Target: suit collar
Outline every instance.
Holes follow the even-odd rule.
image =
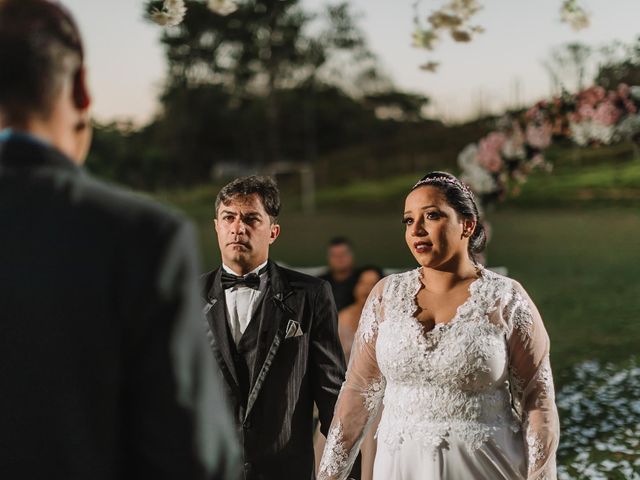
[[[64,154],[49,144],[27,133],[8,131],[4,131],[0,136],[0,167],[4,169],[30,169],[46,167],[50,167],[62,169],[72,172],[81,172],[82,168],[76,164]]]
[[[208,280],[205,284],[205,299],[206,303],[204,311],[206,319],[212,334],[211,342],[212,350],[229,385],[239,394],[239,381],[237,371],[234,362],[229,339],[227,323],[227,312],[224,291],[221,285],[221,279],[222,269],[217,269],[209,275]]]
[[[247,418],[263,385],[275,356],[283,340],[288,319],[296,317],[295,302],[290,298],[294,293],[286,277],[276,263],[270,260],[268,264],[269,282],[261,308],[252,322],[259,321],[261,326],[260,330],[265,333],[264,337],[260,334],[259,339],[265,338],[257,344],[255,372],[247,403],[245,419]],[[227,317],[224,290],[221,284],[222,267],[210,273],[204,287],[204,295],[208,305],[205,307],[207,319],[214,337],[212,346],[222,370],[229,384],[239,392],[239,382],[226,329]]]
[[[277,299],[282,301],[293,292],[287,279],[282,273],[280,267],[273,261],[269,260],[268,265],[269,279],[272,291],[272,296]]]

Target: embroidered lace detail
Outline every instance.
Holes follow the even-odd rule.
[[[319,468],[318,480],[329,480],[340,473],[348,464],[349,455],[344,444],[343,429],[341,421],[337,421],[331,428],[326,441],[324,453]]]
[[[379,308],[380,304],[380,299],[377,297],[373,297],[364,307],[358,326],[358,332],[363,343],[371,342],[377,331],[378,324],[376,312]]]
[[[385,383],[384,377],[380,380],[369,385],[366,390],[362,394],[364,398],[365,407],[369,413],[376,414],[381,401],[384,394],[386,381]]]
[[[388,385],[385,394],[385,409],[378,431],[378,438],[392,450],[398,449],[406,440],[419,440],[425,448],[434,449],[442,445],[451,434],[466,443],[472,449],[479,449],[492,432],[503,427],[511,427],[513,423],[509,410],[509,400],[508,393],[501,389],[491,390],[487,392],[464,392],[442,385],[435,387],[426,386],[422,387],[394,385]]]
[[[540,462],[544,460],[546,456],[543,442],[537,433],[533,432],[531,433],[527,433],[526,438],[527,445],[528,465],[528,469],[529,473],[533,472],[541,467]]]
[[[481,270],[481,277],[471,284],[469,299],[458,308],[455,316],[450,322],[425,333],[415,318],[415,298],[420,288],[420,272],[417,270],[389,277],[383,296],[386,314],[384,321],[379,325],[376,349],[378,364],[387,381],[384,400],[385,409],[378,430],[378,437],[391,449],[395,449],[408,439],[420,440],[426,447],[438,448],[451,433],[462,439],[474,449],[479,448],[496,428],[509,427],[518,429],[511,410],[506,371],[506,350],[504,325],[489,321],[489,315],[497,309],[501,299],[507,297],[512,288],[510,280],[486,270]]]
[[[537,399],[536,406],[540,406],[540,403],[550,398],[554,400],[554,393],[553,378],[549,358],[547,355],[541,364],[539,369],[534,377],[534,380],[537,384],[538,395]]]
[[[533,325],[533,316],[529,304],[523,296],[517,290],[513,290],[510,292],[511,300],[507,304],[505,310],[505,317],[508,322],[510,330],[515,328],[519,333],[523,341],[528,341],[531,337],[531,333]]]
[[[510,375],[509,380],[513,404],[513,406],[519,418],[522,420],[523,415],[522,398],[524,391],[525,383],[524,379],[520,378],[517,372],[510,366],[509,371]]]

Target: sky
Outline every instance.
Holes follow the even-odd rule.
[[[484,8],[477,16],[475,22],[487,29],[470,43],[462,44],[446,39],[432,53],[411,47],[411,35],[413,28],[413,0],[351,0],[352,8],[359,16],[359,24],[386,72],[398,87],[428,96],[432,100],[428,114],[447,121],[457,121],[472,117],[480,111],[499,111],[517,104],[526,105],[550,95],[550,80],[542,64],[553,48],[568,42],[579,42],[594,46],[606,44],[616,40],[631,44],[640,34],[640,0],[581,0],[592,15],[590,28],[577,32],[559,21],[560,0],[483,0]],[[78,20],[86,45],[89,77],[94,99],[94,115],[99,122],[132,119],[137,125],[149,121],[158,110],[157,96],[161,90],[166,66],[160,39],[162,28],[143,19],[143,0],[62,0]],[[419,70],[420,65],[431,60],[442,63],[436,74]],[[441,5],[443,0],[422,0],[421,11],[426,18],[432,5]],[[327,0],[301,0],[310,10],[317,10],[326,5]]]

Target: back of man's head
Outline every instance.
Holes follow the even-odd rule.
[[[79,31],[70,14],[57,2],[46,0],[0,0],[0,125],[11,126],[21,126],[33,115],[48,118],[55,100],[65,83],[71,76],[80,75],[83,59],[83,49]]]

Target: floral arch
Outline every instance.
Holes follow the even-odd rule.
[[[598,85],[573,94],[566,93],[549,101],[543,100],[518,115],[507,115],[498,120],[495,130],[463,149],[458,156],[458,164],[461,170],[461,179],[466,182],[485,205],[519,191],[520,186],[533,170],[552,171],[552,165],[544,158],[544,151],[554,141],[568,139],[579,146],[606,145],[625,140],[640,144],[640,86],[630,87],[621,83],[616,89],[607,91]]]

